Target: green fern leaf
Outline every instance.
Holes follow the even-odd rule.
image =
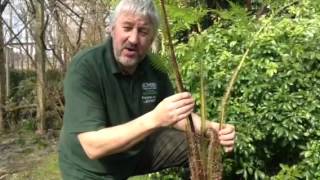
[[[160,71],[164,73],[170,73],[171,71],[171,70],[168,65],[168,59],[167,61],[165,57],[158,55],[160,54],[149,53],[148,56],[149,57],[151,66],[155,69]]]

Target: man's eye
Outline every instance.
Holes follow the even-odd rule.
[[[130,31],[131,29],[131,27],[125,26],[122,28],[126,31]]]
[[[140,32],[142,35],[146,35],[145,36],[149,34],[149,31],[147,30],[140,30]]]

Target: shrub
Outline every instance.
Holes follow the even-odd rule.
[[[277,174],[282,169],[288,169],[285,165],[295,167],[294,164],[299,164],[297,169],[319,163],[319,158],[315,159],[312,153],[311,160],[307,162],[306,151],[301,147],[316,148],[312,141],[320,138],[317,130],[320,125],[320,80],[320,50],[320,26],[319,5],[310,1],[302,1],[295,5],[291,6],[275,18],[265,17],[259,20],[253,19],[245,13],[237,13],[237,18],[220,13],[222,18],[227,17],[219,21],[213,26],[200,34],[194,34],[187,44],[179,44],[177,48],[177,54],[182,65],[182,73],[186,84],[199,102],[199,61],[204,59],[207,69],[207,100],[210,117],[213,119],[217,117],[218,111],[218,106],[226,85],[234,68],[238,64],[254,33],[267,22],[271,21],[257,39],[241,72],[232,94],[228,110],[228,122],[234,124],[237,129],[237,143],[234,158],[227,160],[233,162],[227,167],[230,179],[235,173],[246,179],[263,179]],[[317,174],[317,168],[308,168],[309,178]],[[305,156],[298,156],[303,152]]]

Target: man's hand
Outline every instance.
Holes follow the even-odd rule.
[[[235,128],[234,126],[229,124],[225,124],[219,132],[219,124],[215,122],[211,122],[207,124],[208,129],[211,129],[217,132],[218,132],[218,136],[220,143],[224,148],[225,152],[229,152],[233,151],[235,142]]]
[[[182,92],[184,93],[179,93],[168,97],[161,101],[151,113],[156,127],[164,127],[169,126],[175,123],[184,119],[189,115],[192,113],[194,106],[194,100],[191,95],[191,94],[187,92]]]

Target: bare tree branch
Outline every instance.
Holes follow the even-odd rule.
[[[73,44],[70,39],[66,30],[65,31],[65,26],[61,24],[60,18],[59,18],[58,14],[54,14],[54,18],[56,19],[57,24],[61,30],[62,35],[68,44],[71,48],[73,52],[78,50],[79,49],[81,44],[80,45],[82,33],[84,31],[83,28],[84,19],[82,16],[80,19],[80,24],[77,26],[79,26],[77,39],[76,41],[76,45]]]
[[[78,31],[78,36],[76,44],[77,44],[77,49],[79,49],[80,45],[81,36],[82,32],[82,27],[84,20],[84,19],[82,16],[81,19],[80,25]]]
[[[61,21],[58,13],[56,12],[58,11],[52,12],[53,14],[53,16],[56,21],[58,26],[61,30],[62,35],[66,41],[69,46],[69,48],[70,46],[73,52],[76,48],[71,41],[68,35],[67,34],[66,29],[65,31],[65,26],[61,24]]]
[[[46,18],[44,23],[44,27],[41,32],[40,37],[41,35],[42,43],[44,48],[47,49],[45,41],[45,32],[48,26],[49,19],[49,15],[46,15]]]
[[[31,20],[29,21],[25,23],[24,22],[24,27],[16,34],[12,37],[6,42],[5,42],[4,46],[5,44],[5,46],[11,43],[14,39],[18,38],[19,35],[26,29],[28,29],[28,26],[31,22]]]
[[[71,9],[73,8],[71,8],[66,4],[60,0],[57,1],[61,4],[74,14],[79,18],[81,18],[80,15],[73,10]]]
[[[26,2],[28,8],[30,12],[34,15],[35,15],[36,11],[35,4],[34,6],[33,0],[29,0],[29,4]]]
[[[20,14],[16,9],[12,3],[9,3],[9,4],[11,8],[17,16],[19,20],[23,22],[24,25],[25,23],[25,27],[31,32],[32,32],[28,25],[29,25],[30,21],[31,22],[33,21],[31,20],[27,22],[26,21]],[[31,34],[32,36],[32,33]]]
[[[7,111],[5,112],[10,112],[17,111],[21,109],[28,109],[32,108],[33,109],[37,107],[36,104],[28,104],[30,105],[26,105],[12,106],[13,105],[2,106],[3,110]]]
[[[4,0],[0,5],[0,13],[2,14],[5,8],[9,2],[9,0]]]
[[[33,58],[26,49],[23,45],[23,44],[19,38],[15,38],[22,47],[22,48],[30,59],[32,63],[33,66],[35,66],[35,62]],[[9,26],[5,20],[1,18],[1,20],[12,34],[16,37],[17,37],[17,36],[10,26]]]

